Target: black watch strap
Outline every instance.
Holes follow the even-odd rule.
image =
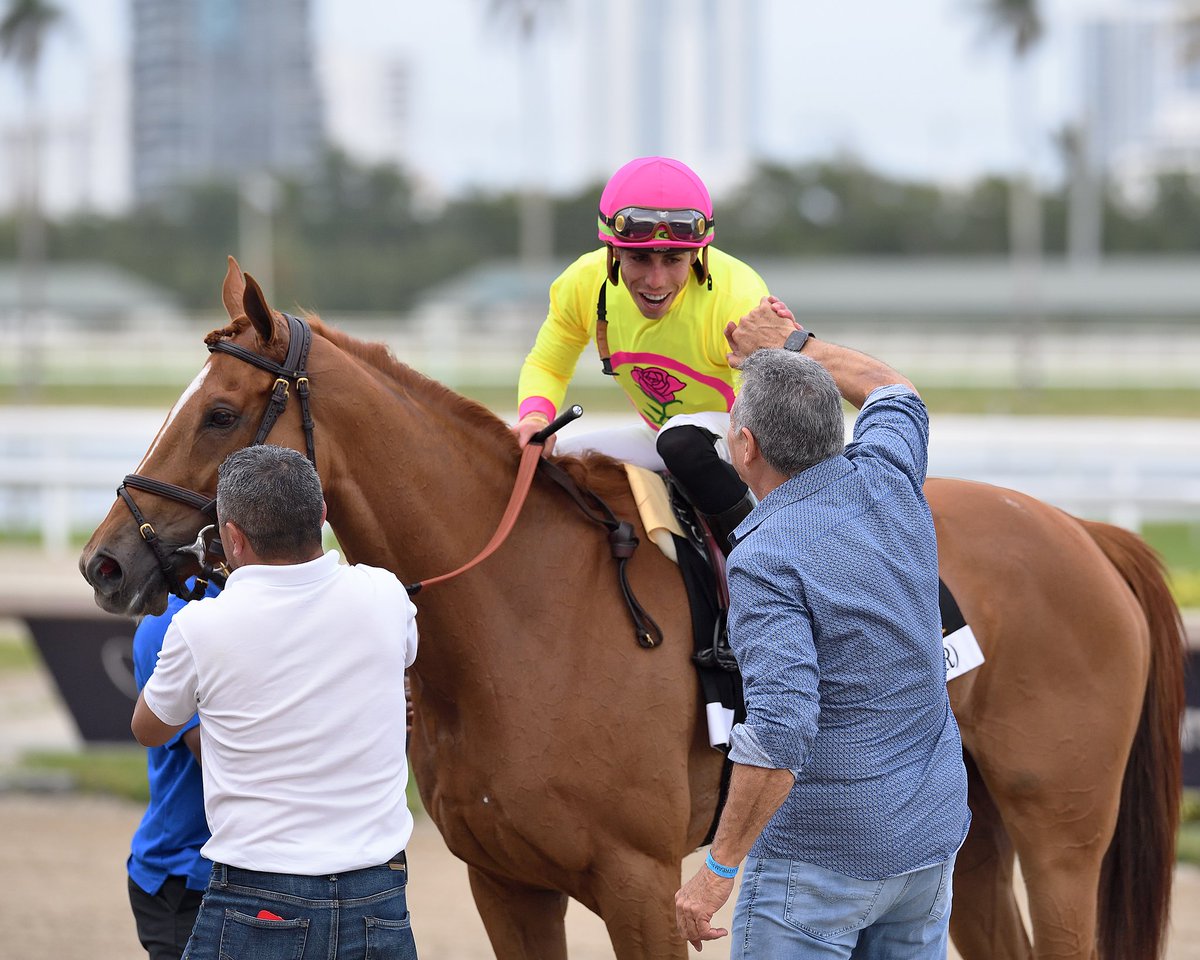
[[[809,339],[815,336],[811,331],[802,329],[792,332],[787,338],[784,344],[784,349],[795,352],[802,352]]]

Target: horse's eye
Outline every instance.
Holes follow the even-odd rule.
[[[238,418],[236,414],[227,409],[214,409],[209,416],[209,424],[215,427],[224,428],[231,426],[236,422]]]

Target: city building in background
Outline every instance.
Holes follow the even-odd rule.
[[[1113,181],[1125,199],[1135,203],[1152,201],[1154,179],[1162,173],[1182,171],[1200,174],[1200,19],[1186,20],[1187,6],[1171,0],[1118,6],[1089,18],[1082,27],[1083,120],[1090,162]]]
[[[322,74],[330,100],[346,106],[329,114],[330,138],[363,159],[396,162],[436,190],[449,193],[468,187],[528,187],[559,192],[602,181],[633,155],[667,154],[688,158],[715,191],[738,182],[762,153],[770,121],[765,39],[778,24],[768,16],[768,0],[607,0],[546,0],[540,3],[460,2],[447,3],[461,19],[451,43],[431,41],[419,26],[366,49],[323,35]]]
[[[720,192],[759,160],[788,164],[834,156],[854,156],[886,173],[954,185],[1013,168],[1011,66],[1003,40],[966,6],[945,0],[876,6],[865,21],[857,5],[797,4],[788,0],[444,0],[437,4],[388,4],[361,0],[57,0],[65,15],[46,41],[36,113],[45,208],[53,216],[79,208],[116,211],[162,190],[162,184],[254,168],[303,169],[325,140],[361,162],[399,162],[431,202],[475,190],[535,189],[559,195],[597,184],[630,155],[664,152],[684,157]],[[1043,3],[1047,35],[1029,59],[1034,175],[1045,184],[1063,171],[1050,131],[1086,131],[1090,166],[1120,174],[1190,164],[1196,140],[1199,38],[1178,22],[1199,0],[1059,0]],[[29,128],[15,69],[0,69],[0,212],[13,209],[19,155]]]
[[[154,201],[175,185],[213,179],[238,179],[273,172],[302,173],[316,162],[323,143],[322,111],[316,76],[309,0],[131,0],[132,142],[131,154],[134,202]]]

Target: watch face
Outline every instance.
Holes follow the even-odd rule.
[[[785,349],[796,352],[801,352],[808,340],[813,335],[808,331],[799,330],[791,333],[785,342]]]

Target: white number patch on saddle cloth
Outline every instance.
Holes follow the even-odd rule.
[[[970,626],[966,625],[943,637],[943,642],[947,682],[982,665],[985,658]]]

